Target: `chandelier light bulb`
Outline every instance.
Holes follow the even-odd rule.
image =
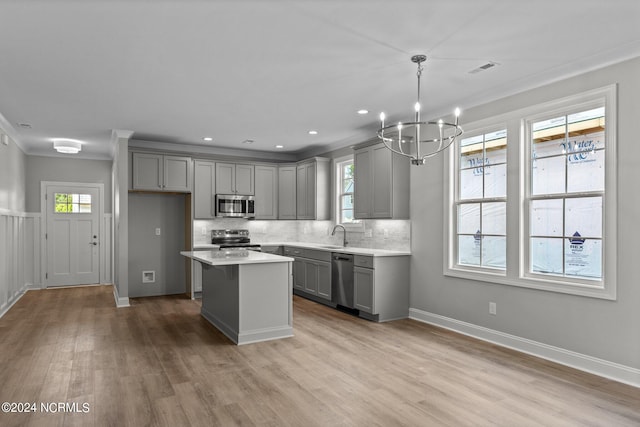
[[[438,125],[440,129],[442,129],[444,124],[443,120],[441,119],[438,120]]]
[[[460,116],[461,112],[460,108],[457,108],[454,110],[454,114],[456,118]]]
[[[421,107],[420,103],[418,102],[416,102],[414,106],[415,111],[418,112],[420,111]]]

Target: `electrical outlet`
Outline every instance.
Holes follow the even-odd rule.
[[[155,234],[156,236],[160,236],[161,234],[161,230],[160,228],[156,228],[155,230]]]
[[[489,314],[494,315],[498,314],[497,313],[497,306],[495,302],[489,302]]]

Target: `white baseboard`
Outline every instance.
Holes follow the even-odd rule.
[[[115,284],[113,284],[113,292],[116,305],[117,308],[122,308],[131,306],[130,305],[129,298],[127,297],[120,297],[118,294],[118,290]]]
[[[472,324],[432,313],[417,309],[411,308],[408,315],[412,319],[447,329],[482,340],[571,367],[580,370],[610,379],[636,387],[640,387],[640,369],[630,367],[568,350],[508,334]]]
[[[14,295],[13,299],[9,301],[2,306],[0,308],[0,318],[4,316],[24,295],[28,289],[27,285],[25,284],[18,293]]]

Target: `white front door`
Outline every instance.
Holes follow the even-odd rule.
[[[46,213],[47,219],[46,232],[47,264],[45,280],[47,286],[62,286],[95,284],[99,283],[99,260],[100,192],[98,186],[46,185]]]

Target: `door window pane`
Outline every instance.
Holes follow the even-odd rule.
[[[78,194],[56,193],[54,195],[55,200],[54,211],[56,213],[91,213],[92,209],[92,198],[90,194]]]

